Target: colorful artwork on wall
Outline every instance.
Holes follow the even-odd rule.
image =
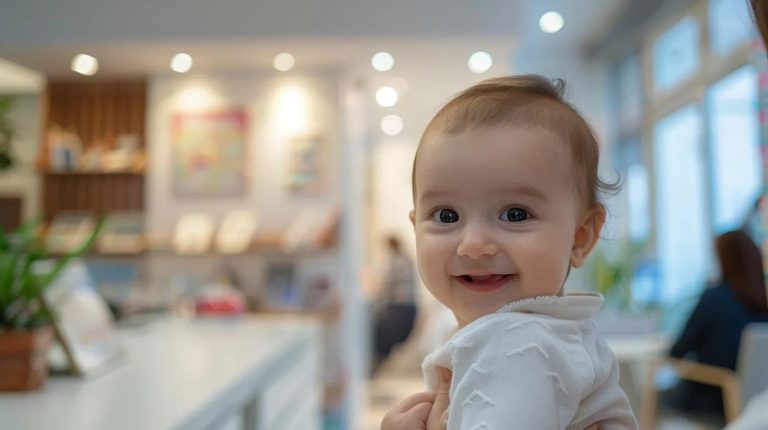
[[[287,181],[290,189],[297,191],[309,193],[318,193],[323,191],[325,186],[324,157],[324,139],[320,136],[304,136],[293,138],[289,144],[290,151],[288,175]]]
[[[174,195],[180,197],[229,197],[242,195],[246,187],[245,183],[247,126],[247,117],[244,109],[232,109],[222,111],[199,113],[181,113],[172,115],[173,178]]]

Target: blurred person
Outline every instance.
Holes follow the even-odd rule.
[[[419,144],[413,171],[414,210],[410,213],[416,237],[418,267],[428,291],[453,312],[459,329],[447,343],[428,355],[422,365],[429,393],[414,395],[384,416],[382,430],[446,429],[453,430],[522,428],[529,429],[582,429],[600,426],[609,429],[637,429],[637,423],[625,394],[620,387],[618,363],[608,345],[596,336],[592,319],[604,301],[597,293],[564,294],[564,283],[572,267],[581,267],[597,243],[606,217],[600,195],[616,187],[600,181],[597,173],[599,147],[585,119],[563,98],[564,84],[534,75],[521,75],[486,80],[464,91],[447,103],[430,122]]]
[[[387,358],[396,346],[406,341],[412,332],[417,315],[416,294],[416,276],[414,264],[411,259],[404,251],[399,240],[396,236],[392,235],[387,238],[387,247],[389,251],[388,262],[382,286],[378,294],[374,328],[374,356],[373,371],[376,371]]]
[[[766,391],[752,399],[738,419],[727,426],[726,430],[760,430],[768,428],[768,390],[764,390]],[[768,5],[765,0],[750,0],[755,24],[761,36],[764,46],[768,46]]]
[[[681,334],[669,352],[670,357],[690,359],[701,363],[735,370],[737,362],[743,328],[751,322],[768,322],[768,308],[762,256],[760,250],[747,234],[742,231],[731,231],[717,237],[715,243],[716,252],[721,270],[721,279],[712,287],[705,290],[688,320]],[[724,422],[723,400],[720,387],[682,380],[674,387],[661,393],[661,403],[676,410],[704,414],[713,414],[713,420]]]

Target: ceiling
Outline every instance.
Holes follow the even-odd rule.
[[[486,50],[509,69],[514,69],[513,58],[516,50],[526,49],[541,53],[580,49],[606,29],[629,0],[418,0],[389,0],[385,2],[354,0],[219,0],[215,2],[204,0],[71,0],[64,2],[53,0],[0,0],[0,56],[52,78],[76,78],[68,67],[73,55],[82,52],[98,57],[100,64],[99,77],[141,76],[171,73],[168,67],[171,56],[179,51],[193,55],[195,72],[268,70],[275,54],[286,51],[295,55],[297,69],[322,69],[347,70],[366,66],[372,53],[386,49],[396,57],[396,66],[423,67],[466,67],[467,56],[477,50]],[[537,18],[547,10],[557,10],[565,17],[565,27],[558,34],[545,34],[538,29]]]

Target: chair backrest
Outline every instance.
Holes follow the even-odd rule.
[[[768,369],[765,364],[768,364],[768,323],[752,323],[744,327],[739,352],[737,369],[742,381],[742,404],[745,404],[754,396],[768,389]]]

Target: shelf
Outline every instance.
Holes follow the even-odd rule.
[[[64,176],[69,177],[76,176],[91,177],[114,176],[125,175],[138,176],[142,176],[146,173],[142,171],[105,171],[101,172],[97,171],[64,171],[60,172],[54,171],[46,171],[42,173],[47,176]]]

